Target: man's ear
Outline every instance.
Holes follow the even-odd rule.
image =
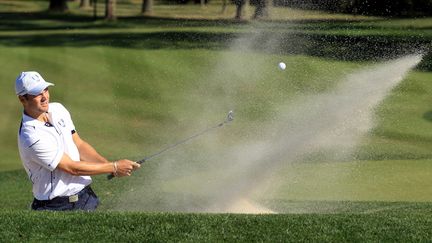
[[[22,95],[18,96],[18,98],[23,105],[27,100],[28,99],[24,96],[20,96]]]

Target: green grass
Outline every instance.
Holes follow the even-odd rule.
[[[9,241],[170,241],[392,241],[428,241],[431,237],[431,189],[432,143],[430,98],[432,94],[430,55],[426,56],[419,69],[411,72],[390,94],[376,110],[376,126],[363,139],[352,160],[341,161],[318,155],[310,160],[287,164],[269,176],[261,188],[250,197],[281,215],[249,215],[177,213],[203,209],[211,202],[206,186],[226,179],[224,167],[230,160],[229,147],[254,141],[266,135],[260,127],[271,123],[280,110],[280,104],[290,105],[300,97],[332,90],[344,76],[362,68],[374,61],[411,52],[412,41],[421,46],[429,43],[432,38],[430,19],[385,19],[273,8],[272,21],[239,23],[229,20],[233,15],[232,5],[226,14],[219,14],[219,4],[212,4],[203,9],[197,6],[156,5],[153,18],[138,17],[138,1],[120,5],[118,22],[93,21],[90,13],[76,9],[77,3],[70,3],[71,11],[66,17],[44,13],[48,1],[1,1],[0,6],[0,63],[2,70],[0,78],[3,112],[0,118],[0,193],[0,227],[0,238]],[[32,199],[31,185],[21,165],[16,144],[21,108],[13,92],[13,81],[19,72],[28,69],[40,71],[47,80],[56,84],[51,90],[51,98],[66,105],[71,112],[79,134],[110,159],[126,158],[139,159],[222,120],[228,110],[235,109],[237,119],[230,125],[181,147],[147,163],[132,177],[107,181],[104,175],[94,177],[93,187],[102,202],[98,212],[90,214],[76,213],[37,213],[27,210]],[[262,33],[248,51],[242,50],[243,44],[231,49],[231,42],[244,34],[253,36],[254,29]],[[276,49],[260,45],[275,38],[281,41]],[[277,70],[277,63],[282,60],[288,67],[284,72]],[[386,53],[394,49],[401,52]]]
[[[384,104],[379,107],[378,112],[379,116],[377,119],[380,121],[363,144],[363,147],[359,150],[358,157],[362,159],[413,159],[432,158],[429,149],[431,141],[431,134],[429,128],[431,124],[430,113],[430,107],[428,99],[432,91],[428,80],[430,80],[430,73],[424,72],[416,72],[408,76],[406,80],[393,91]]]
[[[431,181],[431,169],[432,165],[431,160],[388,160],[386,161],[362,161],[315,163],[301,163],[285,166],[285,168],[280,170],[277,176],[272,177],[268,183],[270,185],[281,185],[271,193],[267,191],[266,197],[271,201],[285,200],[300,201],[342,201],[361,202],[370,201],[393,202],[432,202],[430,185]],[[320,212],[319,207],[315,210]]]
[[[353,69],[356,65],[304,57],[285,57],[252,53],[239,56],[235,53],[209,51],[205,50],[140,50],[98,47],[82,48],[58,48],[2,48],[2,53],[10,58],[1,60],[1,64],[11,72],[0,74],[5,85],[11,82],[20,70],[31,69],[38,70],[49,80],[57,84],[52,89],[52,99],[64,103],[71,111],[78,131],[107,156],[113,158],[120,156],[141,156],[155,150],[170,141],[175,141],[193,132],[193,124],[198,121],[197,126],[204,128],[212,121],[219,121],[227,109],[237,109],[246,130],[265,120],[265,115],[271,115],[282,100],[291,99],[295,92],[308,93],[328,89],[343,73]],[[3,145],[11,152],[9,157],[4,157],[4,166],[10,166],[10,161],[17,161],[15,135],[16,131],[6,124],[18,123],[20,114],[19,104],[12,91],[2,90],[3,95],[8,98],[10,112],[1,119],[2,129]],[[237,58],[238,63],[249,63],[243,67],[222,67],[223,74],[215,74],[211,67],[218,64],[218,58]],[[290,75],[277,71],[276,64],[282,58],[288,63]],[[81,60],[86,60],[84,66],[77,65]],[[13,168],[19,168],[20,164],[14,164]],[[261,64],[265,67],[257,69]]]
[[[285,241],[295,242],[302,241],[323,241],[327,242],[342,241],[389,241],[394,242],[427,241],[431,236],[431,218],[424,215],[431,214],[429,205],[414,205],[415,211],[407,210],[391,210],[386,212],[363,214],[335,214],[271,215],[226,215],[186,214],[153,214],[131,213],[94,213],[90,214],[76,213],[58,213],[12,212],[5,211],[0,213],[2,220],[0,224],[3,228],[8,228],[8,231],[1,231],[0,236],[9,241],[68,241],[72,238],[74,242],[103,241],[153,241],[161,242],[172,241],[214,242],[227,241],[245,242],[258,241],[274,242]],[[86,228],[82,227],[83,224],[92,226]],[[370,223],[365,225],[365,220]]]

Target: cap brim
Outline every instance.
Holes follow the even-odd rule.
[[[54,86],[54,84],[47,82],[41,82],[41,83],[32,89],[27,92],[27,94],[34,95],[38,95],[42,93],[46,88],[50,86]]]

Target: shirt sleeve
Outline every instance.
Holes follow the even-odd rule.
[[[70,113],[65,109],[66,125],[69,129],[71,131],[76,131],[76,129],[71,117]]]
[[[61,159],[63,155],[63,149],[59,148],[59,146],[48,139],[43,139],[43,138],[30,145],[28,148],[30,151],[31,156],[33,161],[39,164],[45,168],[51,171],[55,170]]]

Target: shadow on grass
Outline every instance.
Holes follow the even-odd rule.
[[[0,37],[0,45],[11,46],[46,47],[65,46],[76,47],[105,46],[121,48],[148,49],[195,49],[199,48],[210,49],[224,49],[231,48],[234,42],[244,42],[246,47],[242,51],[252,50],[278,54],[300,54],[340,60],[355,61],[375,61],[384,60],[407,54],[420,53],[426,53],[422,63],[418,66],[420,70],[432,71],[432,55],[431,40],[396,36],[348,36],[290,33],[281,33],[270,31],[265,31],[258,33],[245,33],[194,31],[165,31],[163,32],[137,33],[82,33],[38,34],[34,35],[30,34],[4,35]]]
[[[107,21],[100,17],[96,19],[91,16],[68,14],[55,14],[47,12],[16,13],[6,12],[0,12],[0,30],[22,31],[35,30],[58,30],[63,29],[67,30],[74,29],[102,29],[106,28],[115,29],[121,29],[127,27],[204,27],[210,27],[221,26],[225,27],[246,25],[249,22],[243,21],[237,21],[233,19],[207,20],[209,19],[168,18],[136,16],[132,17],[118,17],[117,21]],[[53,23],[47,23],[50,19]]]
[[[423,117],[424,119],[430,122],[432,122],[432,111],[429,111],[425,113],[424,112]]]
[[[432,71],[432,39],[421,35],[411,36],[406,34],[400,35],[396,30],[396,34],[370,35],[337,34],[339,35],[293,32],[293,30],[308,31],[338,30],[342,31],[353,30],[390,29],[404,31],[400,28],[364,25],[354,24],[360,22],[379,22],[388,20],[310,20],[255,22],[251,24],[247,22],[239,22],[231,19],[219,20],[193,19],[182,19],[136,16],[119,18],[116,22],[97,20],[90,16],[71,14],[55,14],[44,11],[39,12],[21,13],[0,12],[0,30],[9,30],[17,32],[6,35],[0,35],[0,45],[9,46],[45,47],[66,46],[75,47],[104,46],[124,48],[147,49],[194,49],[198,48],[213,49],[224,49],[231,48],[233,42],[243,41],[247,47],[241,50],[256,50],[279,54],[301,54],[341,60],[356,61],[371,61],[384,60],[406,54],[419,53],[425,53],[425,57],[418,68],[422,70]],[[144,27],[151,28],[151,32],[142,33],[117,33],[107,32],[103,33],[96,31],[101,29],[120,30],[133,27]],[[27,34],[26,30],[36,31],[41,30],[64,30],[57,34],[42,32],[35,34]],[[94,29],[93,33],[66,33],[74,29],[83,30]],[[174,31],[157,31],[157,27],[174,27]],[[182,27],[202,27],[196,31],[182,31]],[[218,32],[209,27],[223,27],[223,31]],[[239,26],[248,32],[243,33],[238,32]]]
[[[12,30],[16,31],[37,30],[69,29],[110,28],[124,28],[125,26],[144,27],[142,26],[153,27],[161,26],[168,27],[213,27],[217,26],[230,27],[234,27],[253,24],[255,28],[274,28],[288,30],[296,29],[325,31],[328,30],[338,31],[357,30],[394,30],[398,31],[425,30],[432,30],[430,26],[422,27],[410,26],[410,28],[394,26],[380,26],[379,22],[388,21],[388,19],[333,19],[324,18],[320,19],[276,20],[269,20],[256,22],[244,21],[240,21],[233,19],[210,19],[162,17],[150,16],[134,16],[118,17],[116,21],[105,21],[102,17],[95,18],[89,15],[80,15],[69,13],[53,13],[46,11],[40,11],[38,12],[0,12],[0,30]],[[41,25],[36,22],[51,20],[58,23],[54,25],[45,23]]]
[[[33,12],[0,12],[0,18],[2,21],[22,21],[27,20],[25,21],[44,20],[52,20],[72,22],[79,22],[92,21],[93,19],[91,16],[77,15],[65,13],[51,13],[47,11],[37,11]]]

